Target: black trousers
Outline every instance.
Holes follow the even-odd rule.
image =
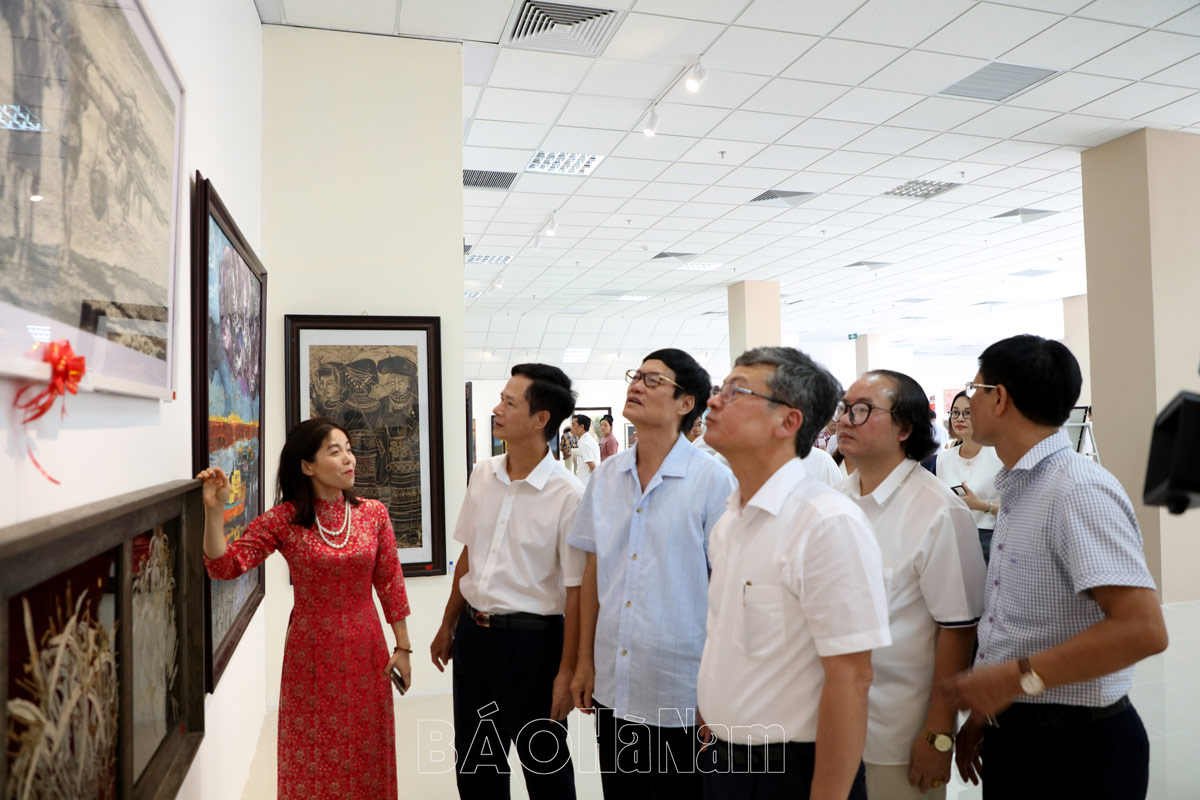
[[[553,682],[561,661],[563,638],[563,620],[559,617],[548,630],[512,630],[480,627],[464,617],[458,621],[453,647],[453,693],[457,786],[463,800],[503,800],[510,796],[507,752],[514,741],[531,800],[575,800],[574,774],[567,742],[567,723],[550,720]]]
[[[602,789],[605,800],[676,800],[680,798],[699,798],[703,785],[702,768],[706,760],[711,765],[713,757],[711,749],[702,753],[696,725],[684,727],[663,727],[616,718],[613,709],[594,702]]]
[[[747,758],[747,751],[757,748],[731,747],[726,743],[718,741],[714,745],[716,752],[716,769],[704,777],[704,800],[807,800],[810,796],[815,764],[815,743],[787,743],[788,754],[785,760]],[[847,800],[867,800],[864,768],[861,761]]]
[[[986,800],[1033,800],[1074,797],[1090,800],[1144,800],[1147,794],[1149,773],[1149,743],[1142,721],[1132,705],[1101,719],[1093,719],[1094,710],[1081,707],[1018,703],[998,716],[996,726],[986,728],[983,746],[983,795]]]

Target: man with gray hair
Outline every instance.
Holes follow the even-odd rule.
[[[842,390],[832,375],[796,348],[762,347],[742,353],[726,380],[709,399],[706,439],[728,461],[739,483],[711,535],[708,558],[712,564],[706,639],[698,679],[699,710],[708,732],[715,735],[717,768],[705,776],[705,798],[813,798],[866,800],[866,788],[861,756],[866,738],[868,690],[872,677],[871,650],[891,643],[880,551],[865,515],[844,495],[808,475],[801,462],[838,402]]]

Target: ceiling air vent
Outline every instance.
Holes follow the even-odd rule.
[[[785,207],[789,208],[799,206],[817,194],[813,192],[800,192],[773,190],[768,190],[748,201],[755,204]]]
[[[892,196],[915,199],[928,199],[957,187],[962,184],[946,182],[921,180],[912,180],[884,193],[885,196]]]
[[[599,55],[612,37],[623,15],[616,10],[545,2],[538,0],[524,0],[515,9],[505,44],[523,48],[550,52],[594,56]]]
[[[1007,99],[1056,74],[1055,70],[993,62],[940,92],[940,94],[999,102]]]
[[[469,188],[475,188],[499,190],[508,190],[517,177],[518,173],[480,170],[463,170],[463,186]]]
[[[463,246],[463,254],[465,255],[469,254],[473,246],[474,245],[468,245],[464,239]]]
[[[996,220],[1010,221],[1016,219],[1022,224],[1058,213],[1055,211],[1025,208],[1019,208],[992,217],[991,219]]]
[[[860,261],[844,266],[843,269],[871,269],[890,265],[890,262],[883,262],[865,261]]]
[[[690,253],[663,251],[652,257],[652,260],[662,260],[666,259],[675,260],[681,262],[688,262],[699,254],[695,253]]]

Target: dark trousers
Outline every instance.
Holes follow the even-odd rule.
[[[1106,718],[1094,719],[1097,710],[1070,706],[1017,703],[997,717],[997,726],[986,728],[983,746],[983,795],[986,800],[1033,800],[1074,797],[1090,800],[1140,800],[1146,798],[1149,775],[1149,747],[1147,735],[1137,711],[1130,705]]]
[[[762,757],[764,748],[731,746],[718,740],[714,745],[716,752],[716,769],[704,777],[704,800],[807,800],[810,796],[815,764],[815,744],[788,742],[786,758]],[[864,768],[861,761],[847,800],[867,800]]]
[[[979,539],[984,559],[986,564],[990,563],[990,555],[991,545],[994,533],[994,529],[988,529],[978,528]]]
[[[616,718],[612,708],[594,702],[596,722],[599,761],[603,794],[606,800],[673,800],[699,797],[703,784],[700,767],[705,759],[712,760],[711,750],[702,754],[696,726],[680,727],[663,727]]]
[[[453,647],[453,696],[457,784],[461,799],[500,800],[510,797],[507,752],[514,741],[531,800],[575,800],[574,774],[567,742],[567,724],[550,720],[553,682],[560,664],[563,641],[563,620],[559,617],[548,630],[513,630],[481,627],[463,617],[458,622]]]

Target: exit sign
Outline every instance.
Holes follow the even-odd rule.
[[[848,339],[851,340],[856,340],[857,338],[857,333],[853,333],[848,335]]]

